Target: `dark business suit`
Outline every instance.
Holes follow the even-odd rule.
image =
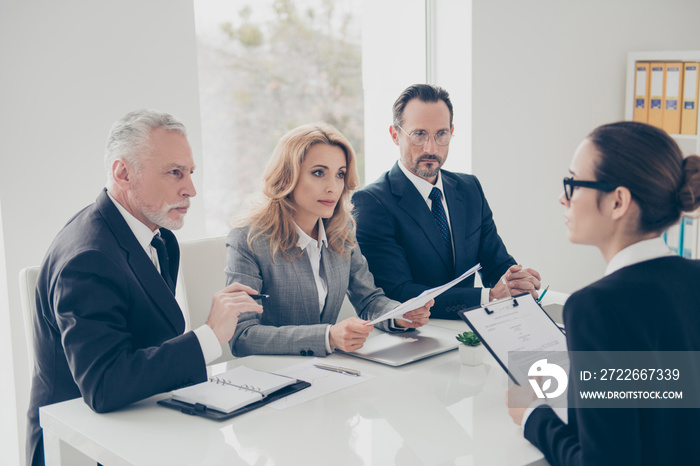
[[[59,232],[45,256],[38,278],[36,291],[37,313],[33,318],[35,362],[28,417],[27,465],[44,464],[42,437],[39,422],[39,407],[81,396],[95,412],[107,412],[156,394],[206,379],[205,363],[198,340],[191,331],[183,335],[185,325],[182,313],[172,293],[105,190],[100,194],[95,203],[82,210]],[[179,250],[175,236],[168,230],[160,229],[171,259],[171,277],[177,277]]]
[[[299,259],[291,262],[284,259],[278,251],[273,259],[270,249],[269,239],[264,236],[257,237],[250,248],[247,241],[248,228],[236,228],[231,231],[227,239],[227,284],[238,282],[270,296],[263,304],[263,313],[242,313],[230,345],[235,356],[258,354],[299,354],[305,356],[326,356],[325,336],[327,327],[336,323],[346,293],[361,319],[371,320],[401,304],[386,297],[382,291],[375,286],[373,278],[358,247],[353,248],[348,257],[324,246],[321,255],[321,272],[326,281],[328,292],[322,313],[319,307],[318,293],[308,253],[304,250]],[[389,332],[389,321],[382,321],[375,326]]]
[[[382,175],[378,180],[355,193],[353,197],[357,222],[357,238],[376,282],[390,298],[403,302],[418,295],[425,290],[449,282],[478,263],[482,266],[480,273],[485,287],[493,287],[510,266],[516,263],[508,253],[497,232],[490,209],[476,176],[441,170],[444,193],[448,208],[454,249],[454,260],[447,252],[432,213],[416,188],[400,169],[397,162],[390,171]],[[457,310],[481,304],[481,289],[475,288],[473,276],[437,297],[430,316],[440,318],[458,318]]]
[[[568,348],[572,351],[700,351],[700,261],[692,261],[676,257],[664,257],[635,264],[621,269],[572,295],[565,304],[564,315]],[[697,464],[700,456],[700,409],[618,408],[575,408],[577,404],[573,394],[578,392],[581,382],[575,377],[570,377],[568,425],[563,423],[548,406],[537,407],[530,415],[524,429],[525,437],[543,452],[551,465],[674,465]],[[686,386],[700,386],[700,372],[682,374]],[[572,353],[571,374],[578,374],[578,362]],[[609,367],[618,367],[612,359]],[[606,358],[614,356],[602,353]]]

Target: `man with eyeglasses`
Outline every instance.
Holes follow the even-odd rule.
[[[390,298],[403,302],[418,295],[425,290],[449,282],[478,263],[482,266],[480,273],[484,288],[474,288],[474,276],[466,279],[437,298],[431,312],[432,317],[457,319],[459,310],[527,291],[536,296],[541,284],[539,272],[518,265],[508,253],[498,233],[479,181],[472,175],[451,172],[441,169],[446,160],[453,131],[453,109],[447,90],[427,84],[416,84],[406,88],[393,105],[393,124],[390,128],[390,134],[400,153],[400,160],[376,181],[355,193],[353,199],[357,223],[357,239],[377,283]]]

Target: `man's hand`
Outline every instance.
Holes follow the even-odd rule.
[[[238,320],[240,314],[246,312],[253,312],[262,313],[263,309],[261,305],[256,303],[249,295],[258,293],[255,290],[247,286],[237,283],[233,283],[213,295],[210,312],[206,323],[213,330],[217,338],[221,344],[227,343],[233,336]]]
[[[432,299],[422,307],[405,313],[402,317],[409,320],[395,319],[395,324],[398,326],[408,328],[418,328],[428,323],[430,314],[430,309],[434,304],[434,299]]]
[[[541,278],[538,272],[530,268],[524,269],[523,266],[518,264],[510,267],[495,286],[489,291],[489,300],[501,299],[513,295],[528,292],[536,299],[538,296],[537,290],[541,287]]]
[[[350,352],[354,351],[362,347],[368,336],[373,329],[373,325],[366,325],[369,321],[363,320],[356,317],[350,317],[330,327],[329,338],[329,343],[332,348],[337,348],[343,351]]]

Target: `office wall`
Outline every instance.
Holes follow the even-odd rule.
[[[400,153],[390,137],[389,128],[392,123],[392,105],[405,88],[412,84],[429,82],[449,89],[454,107],[462,110],[455,113],[454,122],[456,136],[451,143],[451,152],[458,155],[450,157],[444,168],[456,171],[469,172],[471,168],[471,115],[468,110],[471,106],[471,31],[462,25],[470,22],[471,0],[383,0],[379,2],[365,2],[362,33],[363,47],[363,82],[365,113],[365,180],[368,185],[390,168],[398,159]],[[429,47],[432,61],[426,62]]]
[[[105,181],[102,157],[108,131],[114,120],[132,109],[150,107],[170,112],[182,119],[189,130],[196,163],[201,164],[201,147],[196,54],[192,0],[121,0],[117,2],[96,2],[92,0],[3,0],[0,4],[0,129],[2,135],[0,146],[0,191],[2,238],[0,250],[0,368],[3,372],[0,384],[0,448],[4,453],[3,464],[17,464],[18,455],[23,457],[26,406],[28,399],[29,378],[18,292],[18,271],[24,267],[39,264],[52,239],[69,217],[96,198]],[[184,229],[177,234],[182,239],[205,236],[202,197],[195,199]],[[14,365],[14,381],[7,370]],[[195,184],[201,187],[201,177],[196,177]],[[13,399],[16,394],[17,419]]]
[[[365,2],[363,17],[362,37],[363,45],[362,56],[364,103],[365,108],[364,123],[365,151],[365,180],[367,184],[371,183],[392,166],[398,157],[398,151],[391,139],[389,130],[392,120],[392,104],[404,88],[416,82],[425,82],[426,77],[425,64],[426,43],[425,0],[385,0],[381,2]],[[388,39],[401,37],[400,41]],[[403,31],[412,31],[405,35]]]
[[[596,248],[568,243],[562,215],[564,209],[557,202],[572,154],[580,141],[598,124],[624,119],[624,100],[626,72],[626,53],[630,51],[685,50],[698,48],[697,19],[700,15],[700,2],[687,0],[591,0],[584,2],[497,0],[473,0],[473,171],[482,181],[501,235],[515,259],[541,271],[544,283],[559,291],[572,292],[602,276],[605,264]]]

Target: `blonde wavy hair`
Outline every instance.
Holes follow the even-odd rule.
[[[355,228],[355,222],[352,216],[351,194],[358,184],[358,177],[354,150],[348,140],[334,127],[325,123],[314,123],[300,126],[290,131],[280,139],[265,169],[263,176],[262,202],[242,223],[250,226],[247,238],[248,245],[252,248],[254,240],[263,235],[269,238],[269,245],[273,260],[277,251],[281,253],[284,259],[291,262],[300,258],[300,251],[295,247],[298,239],[294,220],[295,204],[290,197],[300,178],[301,166],[309,149],[316,144],[325,144],[342,148],[346,157],[346,169],[344,187],[332,216],[324,222],[329,247],[349,259],[349,253],[355,246],[353,235]],[[297,254],[289,255],[293,250]]]

